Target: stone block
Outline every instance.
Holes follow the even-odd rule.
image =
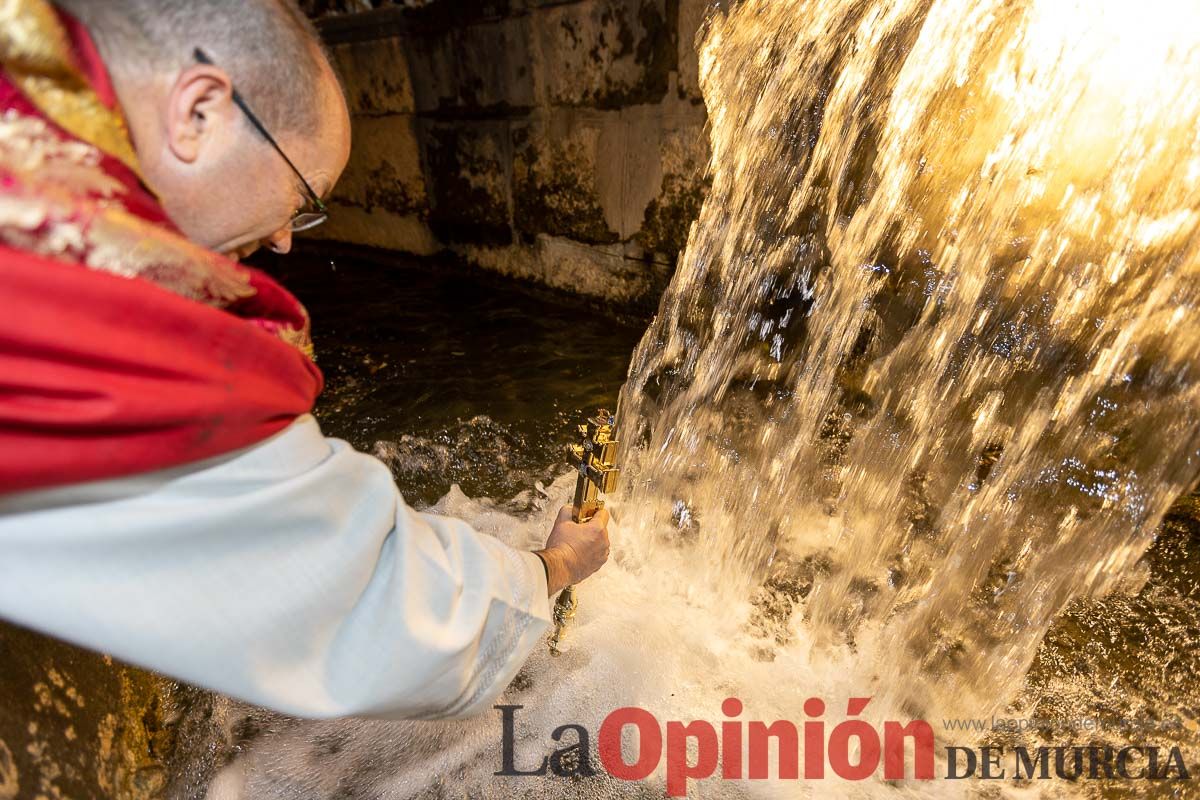
[[[377,208],[404,215],[424,215],[428,205],[427,193],[421,163],[421,154],[413,117],[406,115],[391,115],[383,117],[360,117],[352,119],[352,144],[350,160],[332,195],[333,201],[360,207],[367,211]]]
[[[421,135],[424,142],[430,196],[430,228],[441,241],[508,243],[512,241],[511,206],[509,176],[511,166],[508,122],[485,121],[445,123],[427,120],[421,120]]]
[[[592,0],[587,2],[538,8],[531,14],[545,70],[547,100],[554,105],[583,106],[612,109],[632,104],[657,102],[665,95],[670,84],[670,75],[676,68],[676,19],[667,13],[668,0]]]
[[[348,42],[332,45],[331,53],[342,82],[351,115],[378,115],[392,113],[412,113],[415,109],[412,84],[404,44],[395,37],[362,41]]]
[[[427,192],[422,166],[421,149],[417,135],[415,118],[408,115],[391,115],[377,118],[354,118],[352,125],[352,156],[334,194],[337,199],[353,199],[368,211],[379,206],[394,213],[423,215],[428,206]]]
[[[471,264],[509,277],[526,280],[576,294],[610,301],[627,306],[627,310],[650,310],[669,279],[670,266],[643,260],[635,247],[620,243],[596,246],[584,246],[572,240],[540,234],[529,244],[500,247],[457,245],[451,249]]]
[[[638,232],[648,203],[659,194],[662,178],[660,143],[663,120],[659,106],[639,106],[608,114],[601,142],[601,154],[597,181],[603,206],[610,225],[618,231],[622,240],[628,240]]]
[[[610,224],[601,199],[599,177],[604,151],[603,142],[605,127],[599,118],[584,118],[568,113],[553,115],[546,119],[516,124],[512,127],[514,227],[527,239],[541,232],[595,244],[614,243],[622,237]]]
[[[708,10],[712,4],[712,0],[679,0],[678,17],[678,95],[701,103],[703,99],[699,83],[698,35]]]
[[[523,15],[450,28],[414,27],[405,34],[402,44],[408,53],[417,111],[445,116],[469,116],[530,108],[536,104],[539,93],[540,72],[531,43],[531,24],[528,16]]]
[[[635,241],[649,252],[674,261],[686,246],[691,227],[698,216],[709,186],[707,175],[709,146],[703,122],[695,122],[684,126],[663,132],[660,145],[662,176],[659,193],[646,205]]]
[[[166,797],[193,796],[197,787],[204,787],[221,760],[229,757],[211,694],[0,620],[0,780],[0,798],[7,800],[35,800],[39,798],[96,798],[128,800],[159,800]],[[204,747],[190,746],[199,740]]]

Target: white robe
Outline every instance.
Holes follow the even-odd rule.
[[[463,717],[487,709],[550,627],[550,611],[544,570],[537,555],[513,549],[460,520],[415,511],[406,505],[385,465],[321,433],[315,419],[308,414],[264,442],[215,459],[140,476],[0,497],[0,617],[280,712],[306,717],[367,716],[386,718]]]

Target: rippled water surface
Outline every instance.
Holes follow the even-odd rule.
[[[574,429],[587,410],[615,404],[633,349],[645,326],[645,313],[599,301],[588,301],[501,279],[448,262],[421,263],[382,255],[318,255],[299,253],[267,263],[311,310],[318,363],[326,374],[326,389],[315,410],[324,430],[384,459],[392,468],[408,501],[431,504],[456,482],[471,496],[509,497],[555,474]]]

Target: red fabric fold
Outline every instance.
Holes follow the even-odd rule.
[[[231,451],[268,437],[310,409],[322,386],[320,371],[300,351],[265,330],[227,312],[191,301],[143,280],[123,278],[0,247],[0,489],[11,491],[127,475],[182,464]]]

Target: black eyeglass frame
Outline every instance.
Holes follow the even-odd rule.
[[[290,222],[290,230],[296,232],[307,230],[326,221],[328,217],[328,209],[319,196],[307,182],[303,175],[269,132],[237,90],[231,86],[231,96],[233,101],[245,115],[254,127],[276,151],[300,181],[308,196],[307,199],[317,210],[305,212],[303,208],[295,213]],[[194,57],[200,63],[212,66],[217,66],[200,47],[194,48]]]

